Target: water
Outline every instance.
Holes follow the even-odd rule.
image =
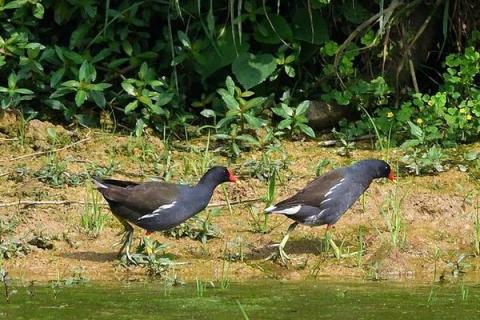
[[[47,285],[29,288],[18,286],[10,289],[15,291],[8,304],[4,297],[0,295],[0,319],[190,319],[247,319],[242,313],[242,308],[250,319],[445,319],[480,319],[480,286],[471,283],[463,286],[459,284],[435,285],[432,292],[431,285],[405,282],[335,282],[322,280],[284,283],[274,280],[245,283],[230,283],[226,289],[207,287],[202,294],[195,283],[179,287],[166,287],[162,282],[136,283],[91,283],[69,287],[53,288]]]

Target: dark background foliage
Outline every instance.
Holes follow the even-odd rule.
[[[478,50],[480,5],[475,1],[438,0],[434,1],[361,1],[345,0],[273,1],[237,0],[221,1],[191,0],[179,1],[8,0],[0,2],[0,101],[2,109],[21,110],[25,118],[35,117],[94,126],[106,115],[141,133],[147,125],[160,132],[173,132],[182,135],[187,125],[206,125],[215,130],[218,139],[229,140],[241,144],[262,144],[255,130],[265,128],[274,137],[282,134],[315,136],[307,121],[308,100],[331,105],[353,115],[340,123],[340,131],[349,138],[375,131],[381,143],[382,137],[394,143],[408,142],[407,147],[422,144],[450,144],[475,140],[479,135],[480,102],[477,89],[480,58]]]

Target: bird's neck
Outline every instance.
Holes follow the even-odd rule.
[[[202,206],[206,206],[210,200],[212,196],[215,189],[219,184],[217,181],[208,177],[202,177],[202,178],[197,185],[193,187],[194,198],[195,197],[197,197],[201,203]]]
[[[203,176],[195,187],[196,188],[202,188],[211,190],[213,193],[213,191],[219,184],[218,180],[212,175],[207,174]]]

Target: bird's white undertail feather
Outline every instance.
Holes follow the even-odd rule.
[[[276,208],[276,206],[271,206],[267,208],[263,211],[267,212],[271,212],[275,210]]]
[[[96,180],[93,180],[96,187],[96,188],[103,189],[108,189],[108,186]]]
[[[298,213],[301,209],[302,206],[300,205],[298,205],[293,207],[287,208],[286,208],[278,210],[275,207],[269,211],[266,212],[270,212],[281,213],[287,215],[292,215]],[[269,209],[271,208],[266,208]]]

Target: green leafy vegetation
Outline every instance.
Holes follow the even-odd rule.
[[[212,217],[220,215],[220,210],[217,208],[212,210],[207,209],[207,214],[202,217],[195,216],[191,218],[185,222],[175,227],[168,230],[164,231],[164,234],[179,239],[177,238],[187,237],[193,240],[197,240],[205,244],[210,239],[214,238],[218,238],[220,234],[217,228],[213,225],[211,221]]]
[[[1,110],[21,110],[26,120],[36,117],[72,122],[87,126],[99,125],[104,116],[129,127],[138,137],[149,127],[166,137],[189,137],[188,126],[201,128],[194,135],[207,129],[215,131],[213,137],[229,156],[237,157],[242,150],[261,147],[280,137],[315,137],[316,133],[308,123],[309,100],[315,100],[349,110],[352,118],[341,123],[341,130],[346,136],[343,154],[349,155],[349,139],[376,131],[378,145],[400,145],[417,159],[429,157],[430,148],[437,145],[442,147],[477,140],[480,133],[480,106],[476,81],[480,68],[480,53],[475,49],[480,37],[470,21],[475,21],[475,14],[464,9],[452,11],[447,0],[434,3],[389,1],[372,4],[367,1],[346,1],[282,2],[249,0],[225,4],[192,0],[170,3],[126,0],[116,4],[109,1],[84,4],[10,0],[0,4],[2,27],[0,34],[0,104]],[[467,38],[450,31],[458,30],[457,22],[467,31]],[[423,47],[418,45],[423,37],[430,37]],[[424,57],[425,52],[435,52],[435,57]],[[403,30],[401,34],[393,34],[392,30]]]

